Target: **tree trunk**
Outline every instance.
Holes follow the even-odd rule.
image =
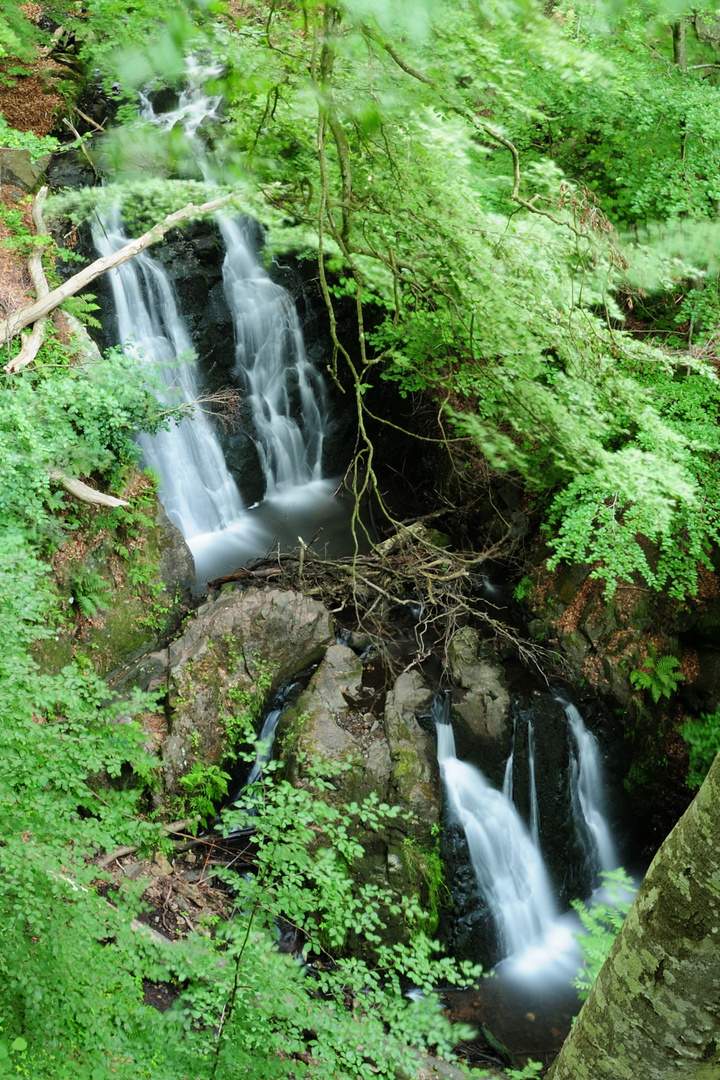
[[[617,939],[566,1042],[547,1076],[547,1080],[717,1080],[720,1075],[720,759],[718,755],[698,795],[658,851]]]
[[[674,63],[684,71],[687,69],[686,48],[686,24],[684,20],[679,20],[672,25],[673,49],[673,57]]]

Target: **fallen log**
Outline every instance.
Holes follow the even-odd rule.
[[[37,319],[31,333],[24,337],[21,349],[5,366],[6,373],[14,373],[34,360],[43,342],[47,317],[43,316]],[[27,266],[29,275],[35,290],[36,300],[41,300],[47,296],[50,291],[42,264],[42,257],[45,245],[37,245],[29,257]],[[46,229],[42,210],[48,194],[48,186],[42,186],[33,202],[32,217],[37,236],[44,236]]]
[[[163,238],[166,232],[178,224],[191,218],[215,212],[227,204],[233,195],[226,195],[197,206],[191,203],[167,217],[140,237],[131,241],[114,253],[96,260],[45,296],[19,309],[0,322],[0,344],[7,343],[25,328],[51,312],[63,302],[83,289],[99,276],[120,265]]]
[[[58,470],[52,470],[49,475],[51,479],[57,482],[70,494],[79,500],[92,505],[100,505],[112,508],[130,506],[128,501],[96,490],[78,479],[69,477]]]

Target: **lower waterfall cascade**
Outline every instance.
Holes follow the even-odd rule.
[[[513,759],[516,752],[515,729],[509,757],[505,766],[502,790],[494,789],[477,767],[457,759],[450,713],[450,696],[446,693],[437,694],[432,710],[437,732],[437,752],[448,818],[462,827],[479,892],[488,908],[504,960],[502,965],[520,975],[538,972],[566,977],[577,968],[577,946],[572,934],[579,926],[573,913],[560,915],[540,846],[539,810],[534,764],[536,730],[529,722],[527,746],[530,782],[529,819],[527,825],[513,805]],[[617,869],[617,858],[604,811],[601,764],[597,740],[587,729],[577,708],[563,701],[568,721],[568,738],[572,743],[568,776],[575,827],[581,839],[582,852],[594,871],[593,880],[599,885],[598,872]]]

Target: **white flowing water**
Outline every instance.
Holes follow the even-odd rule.
[[[539,807],[535,771],[535,745],[534,728],[532,721],[528,721],[528,759],[529,781],[530,831],[533,842],[540,851],[539,834]],[[513,731],[511,747],[511,751],[505,766],[502,793],[510,802],[514,803],[514,772],[515,750],[517,731],[517,716],[513,723]]]
[[[243,505],[239,491],[226,466],[222,451],[212,427],[200,407],[192,415],[153,436],[142,435],[139,439],[147,462],[160,476],[162,501],[169,516],[190,542],[195,536],[226,527],[242,513]],[[163,385],[162,397],[169,406],[193,403],[199,396],[192,346],[179,313],[171,286],[162,267],[145,252],[107,273],[116,309],[118,339],[124,349],[145,357],[152,363]],[[127,243],[128,239],[121,226],[119,211],[99,219],[93,230],[94,243],[102,256],[112,254]]]
[[[533,724],[529,721],[528,726],[528,759],[530,795],[530,830],[533,842],[538,850],[540,845],[539,830],[539,809],[535,770],[535,737]]]
[[[249,786],[261,777],[264,766],[270,761],[272,754],[276,729],[281,715],[286,707],[286,702],[279,707],[272,709],[266,715],[257,745],[256,757],[246,782],[245,786]]]
[[[235,334],[235,373],[239,381],[246,383],[254,430],[254,440],[266,483],[266,497],[321,480],[323,443],[329,426],[329,403],[324,381],[315,367],[308,361],[295,305],[286,290],[273,282],[257,262],[240,222],[221,215],[219,222],[226,249],[223,271],[225,294],[233,319]]]
[[[563,702],[572,739],[571,752],[571,788],[576,827],[581,843],[588,853],[588,860],[595,873],[614,870],[618,865],[618,858],[604,811],[604,790],[601,755],[597,739],[586,727],[580,713],[574,705]]]
[[[506,796],[492,787],[479,771],[456,757],[452,726],[447,720],[447,703],[440,700],[436,707],[436,726],[438,741],[438,756],[449,812],[463,828],[478,885],[492,915],[504,955],[521,953],[552,931],[556,912],[548,877],[540,854],[515,808]]]
[[[307,358],[295,305],[286,290],[273,282],[259,264],[240,222],[222,214],[217,221],[227,248],[222,277],[235,332],[235,378],[245,388],[251,432],[265,482],[263,502],[246,511],[237,487],[225,465],[221,448],[210,422],[196,409],[195,418],[157,436],[141,438],[145,459],[160,475],[162,497],[170,518],[180,527],[194,555],[198,579],[207,580],[226,574],[277,547],[295,546],[300,538],[309,543],[320,532],[326,545],[344,555],[346,510],[333,498],[336,482],[322,477],[323,444],[330,425],[329,400],[323,379]],[[123,265],[111,276],[121,341],[125,348],[142,348],[162,369],[168,386],[180,385],[178,401],[189,402],[197,398],[199,390],[193,364],[189,362],[190,342],[164,269],[146,253]],[[206,118],[217,118],[221,96],[208,94],[203,87],[221,70],[189,59],[186,70],[186,85],[174,110],[156,114],[148,95],[141,95],[141,119],[165,132],[180,125],[189,143],[192,157],[210,183],[214,177],[197,129]],[[118,218],[107,222],[94,234],[97,248],[105,255],[125,242]]]

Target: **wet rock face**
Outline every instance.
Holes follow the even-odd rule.
[[[482,964],[487,970],[502,958],[496,931],[490,910],[478,887],[477,878],[470,859],[467,842],[463,828],[446,813],[443,825],[441,847],[443,862],[446,869],[446,884],[451,898],[447,910],[443,912],[440,924],[440,937],[447,951],[458,958]]]
[[[346,696],[355,697],[361,695],[362,663],[350,648],[336,644],[329,648],[305,691],[280,721],[277,737],[282,748],[288,774],[295,780],[303,775],[302,757],[321,757],[334,762],[360,763],[362,756],[359,743],[350,731],[341,725],[348,708]],[[341,777],[340,786],[344,786]]]
[[[491,652],[485,651],[476,631],[466,626],[453,637],[448,650],[453,679],[458,688],[453,693],[452,707],[456,722],[454,726],[458,757],[477,765],[494,785],[501,786],[505,761],[509,755],[512,737],[512,724],[510,718],[510,699],[502,667]]]
[[[578,838],[571,791],[570,744],[565,707],[549,695],[535,692],[515,701],[513,710],[515,735],[513,765],[513,798],[515,806],[530,830],[531,821],[530,732],[532,724],[535,785],[537,801],[540,848],[556,894],[562,907],[568,906],[571,900],[588,895],[595,883],[590,880],[584,850]]]

